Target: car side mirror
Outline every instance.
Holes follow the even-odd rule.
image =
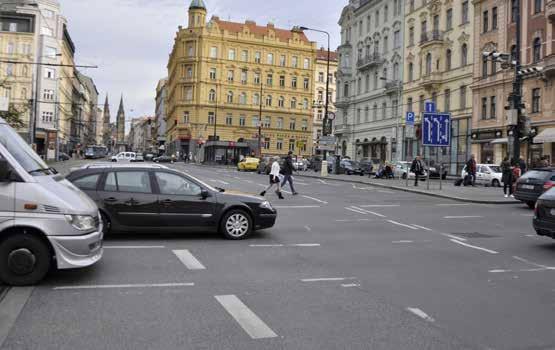
[[[202,190],[200,194],[200,195],[202,199],[206,199],[210,197],[210,192],[206,190]]]
[[[4,159],[0,159],[0,182],[10,182],[11,180],[11,171],[9,163]]]

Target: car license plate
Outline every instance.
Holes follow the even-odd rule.
[[[532,185],[521,185],[522,190],[523,189],[532,190],[534,189],[534,186]]]

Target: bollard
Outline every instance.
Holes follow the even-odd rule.
[[[440,167],[440,181],[439,190],[442,191],[442,187],[443,175],[443,164],[441,164]]]
[[[323,177],[327,177],[328,175],[328,162],[326,161],[322,161],[321,164],[321,176]]]
[[[406,180],[406,187],[410,186],[409,185],[410,169],[407,165]]]
[[[430,190],[430,170],[428,166],[427,175],[427,190]]]

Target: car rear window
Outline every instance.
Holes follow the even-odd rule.
[[[551,177],[552,173],[551,171],[533,170],[527,172],[520,178],[524,179],[528,179],[545,180]]]

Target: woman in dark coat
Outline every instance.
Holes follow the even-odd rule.
[[[507,157],[506,157],[501,164],[502,174],[503,189],[505,197],[506,198],[513,195],[513,175],[511,163]],[[509,193],[507,193],[507,189],[509,189]]]

